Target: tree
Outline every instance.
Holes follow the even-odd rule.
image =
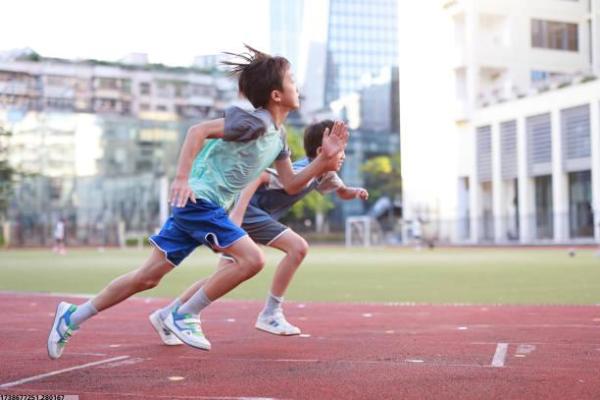
[[[0,222],[6,220],[7,216],[10,198],[12,194],[15,174],[15,170],[9,165],[8,158],[8,153],[9,141],[12,133],[0,126]]]
[[[401,189],[400,154],[391,157],[384,155],[374,157],[366,161],[363,165],[361,169],[364,174],[365,180],[365,185],[370,194],[368,202],[373,203],[379,198],[383,196],[389,196],[392,201],[400,197]]]

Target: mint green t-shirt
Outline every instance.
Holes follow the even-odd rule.
[[[259,177],[261,173],[275,161],[289,157],[289,152],[283,127],[276,129],[268,111],[260,108],[249,113],[237,107],[231,107],[225,111],[225,122],[224,137],[220,139],[212,139],[205,141],[204,147],[194,160],[188,182],[196,197],[211,201],[227,210],[231,208],[237,196],[246,186]]]

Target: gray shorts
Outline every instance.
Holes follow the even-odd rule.
[[[248,234],[253,241],[260,244],[268,246],[281,236],[286,231],[290,229],[289,227],[273,219],[266,219],[258,222],[248,223],[243,223],[242,227]]]
[[[276,240],[283,235],[287,231],[291,229],[283,224],[271,218],[267,219],[266,218],[260,221],[251,223],[243,223],[242,227],[247,233],[250,238],[255,242],[262,245],[269,246]],[[222,258],[234,261],[234,258],[226,253],[221,254],[221,258]]]

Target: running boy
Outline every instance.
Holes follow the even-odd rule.
[[[240,62],[228,62],[239,76],[239,90],[257,110],[249,113],[235,107],[226,110],[224,118],[204,122],[189,128],[180,153],[176,177],[171,186],[170,199],[173,206],[172,213],[158,234],[151,237],[154,248],[151,255],[141,267],[115,279],[94,298],[78,306],[63,301],[58,305],[47,343],[48,353],[51,359],[59,358],[72,334],[87,319],[141,291],[152,288],[198,246],[205,245],[216,251],[226,250],[233,260],[211,277],[206,284],[165,321],[171,331],[188,345],[205,350],[210,350],[210,343],[203,334],[199,319],[189,315],[198,315],[202,309],[260,271],[264,264],[264,254],[243,230],[229,219],[226,210],[230,208],[239,192],[260,176],[261,172],[274,162],[285,189],[291,193],[297,193],[314,177],[336,168],[335,155],[344,149],[348,134],[342,123],[336,123],[324,142],[322,154],[298,174],[294,173],[286,144],[283,124],[289,112],[299,107],[298,93],[291,72],[289,63],[285,58],[269,56],[247,46],[249,52],[238,55]]]
[[[235,207],[230,215],[231,220],[237,223],[243,220],[241,226],[256,243],[282,250],[286,254],[278,266],[264,307],[257,319],[255,327],[266,332],[279,335],[296,335],[301,333],[300,329],[287,321],[282,310],[283,296],[295,273],[308,251],[308,245],[304,239],[288,227],[277,221],[286,214],[293,205],[312,191],[317,190],[321,193],[335,192],[341,199],[348,200],[359,198],[365,200],[369,197],[366,189],[346,187],[335,171],[327,172],[314,179],[302,190],[295,194],[288,194],[275,171],[269,170],[243,191]],[[293,163],[294,171],[300,172],[323,152],[323,139],[334,126],[334,121],[328,120],[311,125],[304,132],[304,146],[307,157]],[[180,297],[164,308],[156,311],[148,318],[164,343],[168,345],[177,345],[182,343],[171,332],[164,322],[172,311],[200,289],[207,281],[203,280],[197,282]],[[344,160],[344,151],[336,155],[336,172],[340,169]],[[222,256],[218,269],[224,268],[233,261],[230,257]]]

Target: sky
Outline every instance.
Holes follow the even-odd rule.
[[[0,27],[0,50],[29,47],[44,56],[74,59],[91,58],[115,61],[132,52],[148,53],[149,61],[173,65],[191,65],[195,56],[199,55],[240,50],[243,42],[268,52],[270,47],[269,24],[269,0],[101,0],[9,0],[2,5],[3,18]],[[304,39],[325,41],[327,0],[305,0],[307,27]]]

